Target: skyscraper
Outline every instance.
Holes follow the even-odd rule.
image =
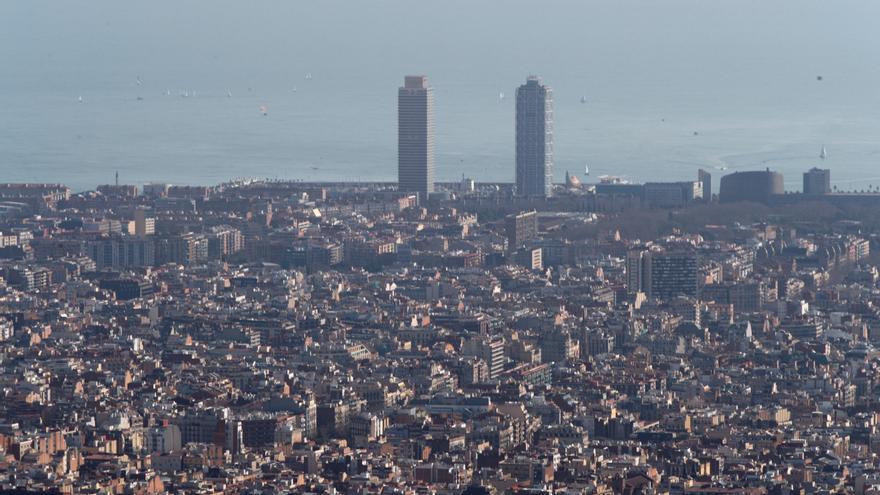
[[[428,84],[427,76],[406,76],[404,86],[399,88],[398,102],[398,186],[400,191],[418,193],[421,200],[427,199],[427,194],[434,191],[434,148],[433,133],[434,129],[433,90]]]
[[[553,109],[552,90],[548,87],[536,76],[530,76],[525,83],[518,88],[516,94],[516,191],[518,195],[547,197],[552,195],[553,163]]]

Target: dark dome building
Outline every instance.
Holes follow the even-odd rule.
[[[784,194],[783,174],[768,170],[762,171],[753,171],[737,172],[722,177],[720,184],[719,201],[727,203],[744,201],[762,203],[768,203],[772,196]]]

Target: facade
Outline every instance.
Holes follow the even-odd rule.
[[[52,281],[52,274],[48,269],[42,268],[31,268],[26,266],[16,265],[4,268],[1,272],[2,277],[9,285],[26,291],[41,290],[47,288]]]
[[[400,191],[418,193],[421,199],[425,200],[428,194],[434,191],[434,110],[433,89],[428,85],[427,76],[406,76],[404,86],[399,88],[398,97],[398,186]]]
[[[751,282],[747,283],[733,283],[711,284],[705,286],[702,291],[701,296],[704,301],[712,301],[723,304],[732,304],[736,312],[745,313],[753,313],[761,310],[767,299],[767,293],[766,288],[761,282]]]
[[[538,237],[537,220],[537,212],[531,211],[507,216],[505,220],[505,225],[508,247],[512,251],[518,249],[527,241]]]
[[[142,236],[153,235],[155,232],[155,218],[148,217],[144,209],[139,208],[134,211],[133,230],[131,224],[129,227],[129,233],[136,236]]]
[[[208,260],[209,250],[209,239],[203,234],[187,233],[182,235],[164,238],[157,243],[156,254],[156,260],[158,264],[169,263],[177,263],[187,265],[200,263]]]
[[[144,435],[144,445],[147,451],[152,452],[167,453],[180,450],[182,445],[181,440],[181,434],[179,428],[175,425],[166,425],[162,426],[158,426],[147,429]]]
[[[168,195],[168,193],[170,186],[169,184],[161,183],[152,183],[143,185],[143,192],[144,196],[152,198],[164,197]]]
[[[809,195],[818,195],[829,194],[831,191],[830,178],[831,173],[830,169],[820,169],[815,167],[803,174],[803,193]]]
[[[82,230],[87,233],[95,233],[104,235],[109,234],[122,234],[122,224],[119,220],[111,219],[98,219],[96,220],[84,220]]]
[[[531,196],[548,197],[552,195],[553,166],[553,103],[552,90],[548,87],[536,76],[530,76],[525,83],[516,90],[516,194],[523,196]]]
[[[208,235],[208,255],[209,259],[224,259],[229,256],[240,251],[244,248],[244,238],[239,230],[229,226],[215,226],[210,231]]]
[[[97,186],[97,191],[106,196],[110,197],[131,199],[138,195],[138,187],[135,185],[122,185],[116,184],[114,185],[108,184]]]
[[[697,297],[699,288],[698,281],[699,264],[697,254],[688,252],[649,252],[646,258],[650,271],[649,297],[660,299],[669,299],[679,296]]]
[[[698,169],[698,180],[702,183],[702,188],[703,198],[705,202],[712,202],[712,192],[711,181],[712,177],[710,173],[702,169]]]
[[[503,371],[506,360],[504,346],[504,340],[500,338],[488,338],[484,336],[480,336],[464,341],[462,354],[469,356],[473,356],[479,358],[487,364],[489,379],[496,379]]]
[[[684,182],[645,183],[643,191],[645,203],[648,207],[671,208],[681,208],[703,199],[703,184],[699,181],[688,181]]]
[[[784,194],[784,181],[782,174],[768,169],[763,171],[751,171],[737,172],[725,176],[721,178],[719,197],[720,202],[725,203],[748,201],[746,202],[767,203],[775,196]]]
[[[516,250],[512,255],[513,261],[518,265],[531,270],[542,270],[544,266],[543,259],[543,250],[539,247],[527,247]]]
[[[243,441],[243,445],[249,448],[264,448],[273,445],[278,422],[275,417],[253,417],[240,420]]]
[[[646,291],[650,283],[649,268],[647,261],[650,259],[649,251],[640,246],[640,248],[632,249],[627,253],[625,269],[626,273],[627,291],[631,294]]]
[[[110,279],[102,280],[98,283],[100,288],[113,292],[117,300],[128,300],[147,296],[153,293],[153,287],[148,283],[144,281],[126,278]]]
[[[225,445],[226,437],[225,426],[225,422],[228,418],[228,412],[223,410],[216,411],[212,410],[185,415],[177,418],[176,423],[181,433],[181,438],[183,443],[199,443],[221,445]]]
[[[122,236],[113,236],[108,238],[91,241],[85,241],[82,246],[82,254],[88,257],[94,261],[98,269],[140,267],[151,266],[155,264],[155,246],[153,240],[149,238]]]
[[[558,363],[563,362],[572,357],[575,352],[574,348],[576,341],[572,340],[567,332],[556,329],[543,335],[540,341],[541,357],[543,363]]]
[[[5,183],[0,185],[0,202],[12,202],[26,204],[31,207],[34,211],[42,211],[53,210],[57,205],[61,201],[67,200],[70,196],[70,189],[60,184],[20,183]]]

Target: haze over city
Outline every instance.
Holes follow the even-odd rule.
[[[880,495],[880,67],[877,63],[879,3],[873,1],[753,0],[449,0],[67,1],[0,1],[0,207],[0,495]]]
[[[788,174],[787,188],[798,189],[797,172],[811,166],[824,143],[836,167],[835,183],[847,188],[867,179],[880,183],[875,170],[880,151],[877,146],[880,68],[869,61],[876,57],[878,4],[868,1],[699,1],[695,0],[598,2],[542,1],[540,9],[525,1],[365,2],[299,2],[163,1],[132,5],[104,0],[89,3],[34,1],[0,4],[0,58],[7,68],[0,84],[0,166],[10,180],[62,180],[79,191],[110,180],[117,169],[128,182],[214,183],[241,176],[350,180],[392,180],[396,177],[395,90],[403,73],[430,75],[436,93],[437,179],[456,180],[464,174],[483,181],[513,181],[513,91],[528,74],[538,74],[554,89],[556,97],[556,182],[589,163],[597,175],[624,175],[635,181],[690,178],[698,168],[728,167],[733,170],[770,165]]]

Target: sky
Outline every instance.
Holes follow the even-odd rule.
[[[796,171],[809,166],[822,144],[828,144],[838,181],[857,181],[874,167],[880,126],[879,1],[609,0],[354,1],[326,0],[269,1],[193,0],[139,2],[54,0],[0,1],[0,123],[0,171],[21,179],[57,176],[86,185],[120,167],[133,180],[217,181],[239,171],[302,178],[317,165],[320,178],[339,179],[355,175],[392,180],[396,172],[395,90],[406,73],[428,74],[437,94],[438,179],[452,179],[466,173],[487,181],[512,179],[512,101],[498,103],[499,92],[511,95],[528,74],[538,74],[554,89],[556,112],[557,179],[589,162],[597,169],[651,180],[688,177],[698,166],[737,169],[778,165],[793,188],[799,180]],[[234,93],[235,103],[156,101],[165,92],[195,91],[205,98]],[[270,124],[252,121],[264,103],[270,108]],[[81,95],[89,109],[72,104]],[[140,108],[134,106],[135,95],[144,99]]]

